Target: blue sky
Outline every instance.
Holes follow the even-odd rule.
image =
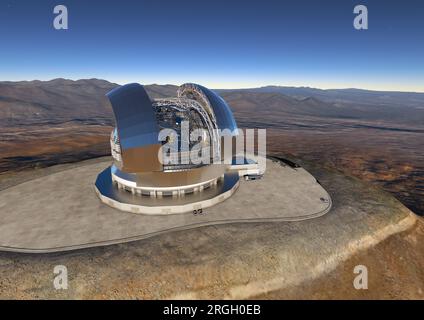
[[[73,79],[98,77],[119,83],[127,82],[180,84],[184,82],[197,82],[213,88],[232,88],[271,85],[309,86],[323,88],[344,88],[349,87],[409,91],[424,91],[424,1],[375,1],[328,0],[266,1],[200,1],[166,1],[156,0],[140,1],[130,0],[110,1],[44,0],[36,1],[2,0],[0,4],[0,80],[45,80],[60,77]],[[369,29],[360,31],[353,29],[353,7],[358,4],[366,4],[369,11]],[[66,5],[69,11],[69,30],[55,30],[53,26],[53,7],[59,4]]]

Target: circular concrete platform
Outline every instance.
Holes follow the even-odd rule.
[[[224,176],[218,183],[200,192],[194,192],[183,197],[177,196],[172,196],[152,197],[139,194],[134,194],[126,190],[117,188],[112,179],[111,167],[108,167],[99,174],[95,183],[95,189],[98,196],[103,203],[119,210],[134,213],[160,215],[178,214],[196,211],[200,209],[206,209],[226,200],[233,195],[239,185],[239,176],[237,172],[227,173]]]
[[[238,190],[227,200],[203,211],[203,215],[194,215],[190,213],[158,216],[136,214],[120,211],[107,206],[100,201],[95,193],[94,184],[98,173],[110,165],[110,161],[85,165],[32,180],[0,191],[0,250],[7,251],[37,253],[64,251],[134,241],[162,233],[208,225],[242,222],[283,221],[297,221],[322,216],[330,210],[332,204],[330,197],[312,175],[302,168],[293,168],[276,161],[268,160],[264,179],[253,181],[241,181]]]

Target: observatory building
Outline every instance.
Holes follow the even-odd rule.
[[[96,191],[101,200],[108,205],[124,211],[147,214],[172,214],[192,211],[199,214],[202,209],[212,206],[230,197],[238,188],[240,175],[247,179],[260,177],[263,173],[256,162],[243,156],[242,161],[233,151],[235,138],[240,134],[231,110],[225,101],[214,92],[200,85],[188,83],[180,86],[176,98],[151,99],[142,85],[134,83],[116,88],[107,94],[112,106],[117,126],[111,133],[111,149],[113,164],[98,175],[95,185]],[[231,141],[231,151],[228,155],[224,150],[224,141]]]
[[[140,84],[128,84],[115,89],[107,94],[113,109],[116,125],[111,134],[110,141],[113,161],[110,157],[91,163],[76,164],[67,170],[47,171],[39,177],[0,191],[0,202],[3,206],[0,212],[0,231],[0,251],[36,253],[58,252],[139,240],[161,233],[203,226],[230,223],[297,221],[320,217],[328,212],[332,205],[331,197],[314,176],[295,163],[283,158],[265,157],[265,131],[247,129],[239,131],[230,109],[224,100],[211,90],[195,84],[182,84],[174,98],[151,99]]]

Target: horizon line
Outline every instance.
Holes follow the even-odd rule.
[[[377,89],[362,87],[325,87],[305,85],[272,84],[262,84],[264,85],[252,86],[229,87],[227,88],[211,88],[209,85],[208,87],[214,90],[245,90],[272,87],[295,88],[317,89],[326,91],[327,90],[358,90],[378,92],[407,93],[411,93],[424,94],[424,90],[422,91],[407,90],[393,89]],[[0,82],[16,82],[14,83],[23,82],[33,82],[37,81],[42,82],[50,82],[56,80],[76,81],[87,80],[97,80],[104,81],[108,82],[112,84],[123,85],[128,83],[132,83],[135,81],[121,82],[123,81],[116,82],[102,78],[94,77],[88,78],[74,78],[57,77],[44,80],[39,79],[21,80],[0,80]],[[157,83],[146,83],[142,85],[147,86],[152,85],[167,86],[179,86],[184,83],[179,84],[171,83]]]

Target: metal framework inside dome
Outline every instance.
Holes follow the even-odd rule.
[[[162,107],[166,107],[176,111],[191,114],[195,113],[200,115],[203,123],[208,131],[211,140],[213,145],[218,147],[219,151],[219,139],[216,138],[214,134],[217,128],[216,119],[209,114],[205,111],[204,107],[194,100],[183,98],[173,98],[169,99],[158,99],[153,101],[153,106],[156,112],[158,119],[164,116],[160,109]]]

